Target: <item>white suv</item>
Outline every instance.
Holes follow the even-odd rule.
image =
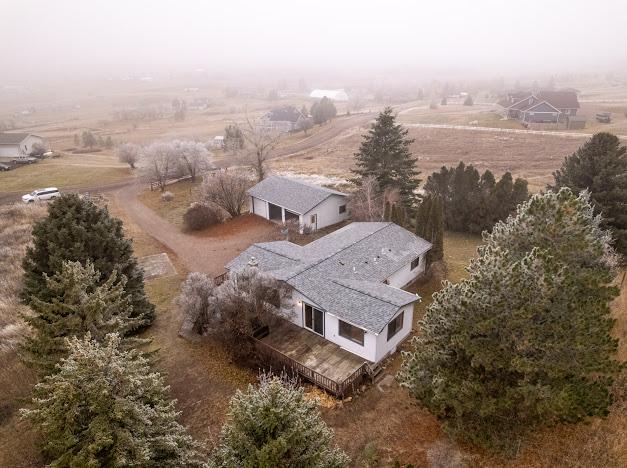
[[[26,203],[29,203],[41,200],[49,200],[61,196],[61,194],[57,188],[53,187],[42,189],[38,189],[29,194],[23,195],[21,200]]]

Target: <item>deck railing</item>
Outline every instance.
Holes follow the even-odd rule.
[[[217,286],[221,285],[225,281],[226,281],[228,274],[228,272],[226,272],[219,275],[214,278],[214,284]]]
[[[342,398],[359,383],[368,372],[368,364],[365,362],[344,380],[340,382],[338,382],[311,369],[286,355],[264,342],[252,337],[258,350],[265,356],[268,363],[277,365],[277,367],[296,373],[307,380],[321,387],[336,396]]]

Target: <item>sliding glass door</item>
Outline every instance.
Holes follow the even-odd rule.
[[[323,311],[319,310],[308,304],[304,303],[304,326],[310,330],[320,335],[324,336],[324,315]]]

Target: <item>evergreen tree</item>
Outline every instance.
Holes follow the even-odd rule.
[[[46,277],[46,286],[52,298],[48,303],[34,297],[31,303],[32,313],[23,317],[34,332],[25,339],[23,347],[25,360],[31,364],[36,365],[44,373],[51,373],[60,359],[67,354],[65,338],[76,336],[80,338],[89,332],[94,340],[101,342],[106,334],[115,332],[125,335],[140,325],[140,319],[130,317],[132,309],[129,296],[123,292],[126,280],[123,276],[119,278],[116,271],[101,284],[100,275],[94,268],[93,264],[88,261],[85,267],[78,262],[64,262],[59,272],[50,278]]]
[[[311,108],[311,115],[314,123],[320,125],[332,119],[337,115],[337,110],[334,104],[330,99],[325,96],[321,100],[314,103]]]
[[[435,262],[443,259],[443,244],[444,230],[443,205],[440,197],[436,195],[427,195],[418,207],[415,223],[415,231],[417,235],[432,243],[433,247],[429,252],[428,257],[429,263]]]
[[[601,228],[585,192],[576,197],[568,188],[537,196],[519,206],[515,216],[497,224],[469,268],[469,278],[457,284],[448,283],[435,297],[421,323],[421,335],[413,339],[413,351],[406,353],[399,378],[410,393],[442,420],[447,430],[457,436],[490,447],[506,448],[515,444],[518,436],[537,425],[579,421],[587,416],[605,416],[611,401],[610,386],[620,366],[614,359],[618,341],[611,336],[613,322],[609,303],[618,295],[618,288],[609,285],[614,276],[616,259],[611,247],[609,234]]]
[[[237,391],[231,400],[229,411],[229,421],[223,428],[219,445],[209,466],[220,467],[269,467],[302,468],[343,467],[348,465],[349,459],[341,450],[332,447],[333,432],[325,424],[316,408],[316,403],[305,398],[303,388],[275,377],[262,376],[258,387],[249,386],[247,392]]]
[[[129,296],[132,307],[131,317],[139,319],[143,327],[150,324],[154,318],[154,307],[148,300],[144,291],[143,274],[133,253],[131,241],[124,237],[122,222],[118,219],[110,216],[106,208],[101,208],[75,194],[66,194],[54,200],[48,207],[48,216],[35,224],[33,228],[33,245],[29,248],[23,261],[24,275],[23,298],[28,305],[36,299],[49,303],[55,296],[47,287],[45,275],[52,276],[61,269],[61,265],[66,261],[77,261],[84,265],[89,261],[101,275],[101,283],[106,281],[115,270],[127,279],[124,288],[125,294]]]
[[[397,124],[392,108],[388,107],[380,113],[367,135],[364,136],[358,152],[355,154],[357,168],[352,171],[357,177],[352,181],[359,186],[362,179],[369,176],[375,177],[381,189],[395,188],[399,190],[401,201],[406,207],[411,207],[417,199],[415,192],[420,182],[419,176],[420,172],[415,169],[416,159],[411,156],[410,147],[414,140],[408,137],[408,130]]]
[[[425,185],[425,193],[433,195],[437,195],[441,198],[444,208],[445,226],[450,229],[456,231],[475,233],[480,233],[486,230],[490,230],[497,221],[506,219],[516,208],[516,206],[528,198],[527,182],[523,179],[518,178],[514,182],[510,173],[506,172],[497,183],[492,173],[487,169],[482,175],[471,165],[466,165],[461,161],[456,168],[450,168],[442,167],[440,171],[429,176]]]
[[[91,339],[89,334],[80,339],[76,337],[67,340],[68,357],[62,360],[57,373],[46,377],[42,382],[36,385],[32,408],[21,410],[24,417],[34,423],[43,436],[43,451],[51,466],[126,466],[159,467],[202,466],[204,461],[199,447],[176,420],[179,414],[175,409],[175,402],[169,399],[163,377],[151,369],[148,361],[136,350],[123,350],[120,345],[121,339],[117,334],[108,335],[103,345]]]
[[[601,214],[603,218],[602,225],[611,231],[615,240],[615,248],[623,257],[627,257],[627,147],[621,144],[619,139],[613,134],[603,132],[596,134],[573,154],[565,158],[561,168],[554,173],[555,188],[568,187],[577,193],[585,190],[589,191],[596,213]]]

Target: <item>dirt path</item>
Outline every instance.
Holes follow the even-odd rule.
[[[137,196],[143,187],[137,183],[122,188],[114,192],[118,206],[125,211],[132,220],[136,224],[146,233],[154,238],[173,252],[188,271],[197,271],[216,276],[223,272],[225,264],[253,243],[277,239],[279,234],[278,225],[253,215],[244,215],[209,229],[199,234],[187,234],[182,232],[175,226],[158,215],[139,200]]]

